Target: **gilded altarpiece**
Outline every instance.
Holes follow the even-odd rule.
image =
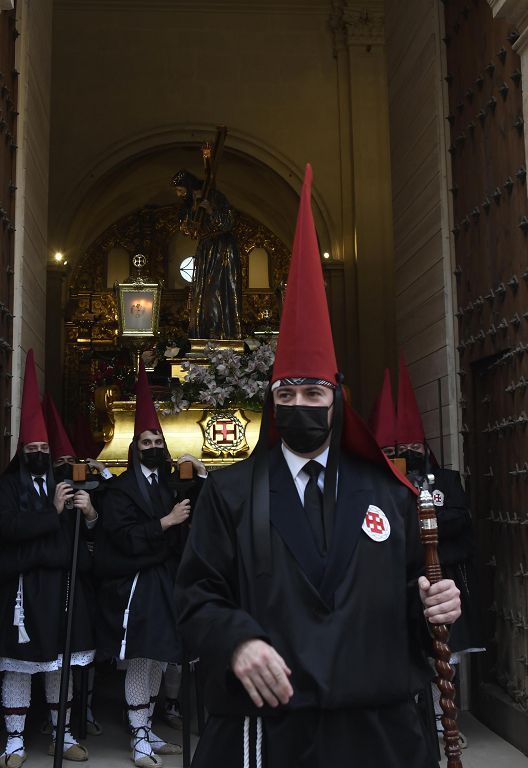
[[[65,313],[65,386],[64,409],[66,423],[72,425],[79,412],[89,416],[91,426],[99,441],[108,440],[112,429],[105,415],[110,401],[125,398],[132,394],[134,381],[131,353],[123,348],[118,333],[117,304],[113,290],[107,287],[107,258],[112,249],[123,249],[131,256],[140,251],[148,257],[147,272],[152,279],[165,281],[169,273],[170,243],[179,231],[177,206],[145,207],[122,219],[105,231],[88,249],[79,260],[71,276],[69,287],[69,297]],[[281,293],[287,278],[290,256],[288,248],[269,230],[254,219],[242,213],[237,213],[236,231],[242,258],[243,295],[242,337],[248,337],[258,330],[278,329]],[[188,311],[189,287],[162,289],[159,338],[163,340],[186,337],[189,317]],[[256,248],[263,249],[268,253],[269,288],[249,288],[249,262],[251,251]]]

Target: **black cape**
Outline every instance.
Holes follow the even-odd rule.
[[[19,474],[13,473],[0,477],[0,656],[27,661],[54,661],[63,651],[65,627],[64,614],[67,579],[70,568],[74,525],[74,513],[67,509],[59,516],[51,500],[42,500],[32,485],[27,492],[26,510],[21,510],[21,480]],[[78,575],[72,632],[72,652],[95,649],[94,626],[94,595],[91,580],[91,559],[86,543],[87,528],[81,522],[81,536],[79,546]],[[18,586],[19,574],[23,574],[25,626],[31,642],[18,643],[18,628],[13,625],[13,615]]]
[[[95,544],[95,570],[98,583],[97,658],[106,659],[119,657],[124,634],[123,621],[135,576],[139,571],[139,576],[130,606],[125,658],[148,658],[164,661],[181,661],[181,645],[173,593],[176,570],[180,560],[182,544],[182,524],[163,532],[159,519],[170,512],[175,503],[174,494],[164,479],[160,479],[161,505],[149,501],[148,481],[141,475],[139,479],[145,486],[140,488],[133,470],[127,470],[112,482],[104,494],[102,524],[98,526]]]
[[[194,765],[229,764],[228,743],[235,752],[242,737],[242,716],[264,716],[266,740],[279,741],[269,766],[329,765],[323,762],[299,762],[297,729],[286,727],[292,738],[280,737],[283,717],[301,717],[301,731],[321,713],[334,713],[341,721],[338,751],[342,758],[332,766],[349,766],[351,753],[360,765],[422,768],[434,764],[427,755],[424,737],[416,722],[413,695],[430,675],[421,646],[425,626],[416,583],[423,561],[414,495],[385,470],[361,460],[342,456],[339,468],[339,482],[332,542],[326,561],[318,553],[288,466],[278,445],[270,456],[270,496],[272,575],[256,577],[253,567],[250,505],[253,458],[212,474],[201,494],[177,580],[177,599],[185,643],[202,660],[206,707],[212,716],[197,751]],[[292,670],[293,697],[286,707],[256,709],[230,669],[232,654],[241,642],[258,637],[272,644]],[[376,543],[361,529],[369,504],[382,509],[390,524],[390,537]],[[348,722],[355,712],[364,713],[356,721],[364,748],[356,744]],[[225,736],[215,741],[222,728]]]

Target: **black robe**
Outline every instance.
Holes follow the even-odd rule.
[[[477,576],[474,562],[475,552],[472,520],[465,492],[458,472],[451,470],[438,468],[434,470],[435,481],[432,492],[438,523],[439,545],[438,552],[444,578],[453,579],[460,592],[462,614],[451,630],[449,645],[452,651],[456,652],[472,648],[480,648],[484,646],[478,613]]]
[[[56,660],[63,651],[65,627],[64,612],[67,580],[71,559],[75,513],[66,509],[59,515],[50,499],[43,501],[32,485],[27,491],[27,509],[23,511],[20,504],[21,492],[20,476],[14,473],[4,475],[0,480],[0,656],[24,661],[47,662]],[[81,535],[79,549],[78,574],[72,631],[72,652],[93,650],[95,646],[94,630],[94,595],[91,580],[91,559],[86,543],[87,528],[81,520]],[[18,586],[19,574],[23,574],[25,628],[31,641],[27,643],[18,643],[18,627],[13,625],[13,615]]]
[[[333,536],[327,561],[318,553],[291,475],[279,445],[270,456],[270,500],[272,563],[272,576],[254,576],[250,513],[252,458],[211,475],[198,502],[190,535],[178,575],[177,596],[185,642],[202,663],[206,706],[211,716],[192,763],[200,768],[221,764],[238,766],[241,753],[243,716],[263,716],[266,768],[305,766],[343,768],[352,764],[400,768],[426,768],[437,763],[429,756],[412,695],[430,674],[420,646],[425,625],[416,582],[422,568],[423,553],[420,542],[415,497],[387,471],[363,461],[342,455]],[[256,709],[231,670],[231,657],[238,644],[256,637],[271,643],[292,670],[293,697],[286,707]],[[390,522],[391,534],[385,541],[374,542],[361,528],[370,504],[381,508]]]
[[[159,520],[170,512],[175,502],[173,493],[162,478],[159,483],[162,505],[155,505],[150,500],[147,480],[141,475],[139,479],[145,485],[140,488],[133,470],[127,470],[112,482],[104,494],[102,524],[98,526],[95,544],[95,570],[98,584],[97,657],[103,659],[119,658],[124,633],[123,622],[135,575],[140,572],[130,606],[125,658],[148,658],[163,661],[181,661],[181,644],[173,595],[175,576],[181,553],[181,525],[175,526],[164,532]]]

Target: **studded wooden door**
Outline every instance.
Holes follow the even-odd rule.
[[[15,190],[16,136],[17,114],[17,80],[18,74],[15,68],[15,41],[18,34],[16,27],[15,11],[0,12],[0,470],[5,467],[10,455],[12,333],[13,303]]]
[[[475,680],[473,707],[491,725],[527,751],[528,659],[527,637],[528,621],[528,557],[528,213],[522,107],[520,61],[512,47],[519,35],[504,21],[494,21],[487,0],[445,0],[447,72],[452,169],[460,366],[465,464],[477,539],[481,610],[487,654],[479,657]],[[525,723],[524,728],[512,727],[518,717]]]

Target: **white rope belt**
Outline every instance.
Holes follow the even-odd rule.
[[[251,718],[247,715],[244,719],[243,730],[243,743],[244,761],[243,768],[250,768],[250,724]],[[256,753],[256,768],[262,768],[262,718],[257,716],[256,723],[257,730],[256,737],[255,751]]]
[[[128,602],[124,614],[122,626],[124,630],[124,634],[123,639],[121,643],[121,647],[119,657],[120,660],[124,660],[126,655],[127,633],[128,621],[130,609],[131,602],[136,588],[140,572],[138,571],[135,575],[132,585]]]
[[[30,639],[25,628],[24,600],[23,583],[23,576],[21,573],[19,576],[18,586],[14,610],[13,625],[18,627],[18,643],[21,644],[29,643]]]

